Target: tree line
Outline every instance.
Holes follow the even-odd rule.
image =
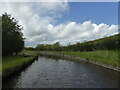
[[[31,49],[37,50],[41,50],[41,51],[45,50],[60,51],[87,51],[102,50],[116,50],[120,49],[119,45],[120,39],[120,34],[116,34],[118,35],[108,36],[110,37],[101,38],[96,40],[84,42],[82,43],[78,43],[71,45],[66,46],[62,46],[58,43],[60,42],[57,42],[53,44],[40,44],[38,45],[34,48]]]
[[[120,37],[119,39],[120,34],[119,34],[112,36],[108,37],[95,40],[82,43],[78,43],[73,45],[68,46],[69,51],[70,50],[77,51],[87,51],[102,50],[115,50],[119,49],[119,45],[118,47],[119,44],[118,43],[120,39]]]
[[[22,26],[18,24],[18,22],[15,18],[11,17],[12,16],[6,13],[3,13],[1,19],[2,17],[2,54],[3,56],[16,54],[22,50],[23,50],[24,46],[24,42],[23,33],[22,34],[23,27]]]
[[[47,50],[60,51],[61,51],[62,47],[62,45],[61,47],[59,42],[57,42],[53,44],[40,44],[38,45],[33,49],[38,50],[42,50],[40,51]],[[30,47],[27,49],[31,49],[31,47]]]

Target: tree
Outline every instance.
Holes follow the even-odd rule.
[[[22,38],[23,34],[21,30],[23,30],[23,27],[20,26],[22,25],[18,25],[18,22],[15,18],[11,17],[12,16],[6,13],[5,12],[2,16],[2,52],[3,56],[6,55],[13,55],[15,52],[17,54],[19,52],[24,48],[24,39],[23,36]]]
[[[2,50],[2,17],[0,15],[0,50]],[[0,57],[2,54],[2,52],[0,52]]]
[[[60,44],[61,43],[57,42],[52,45],[52,49],[55,50],[60,51]]]

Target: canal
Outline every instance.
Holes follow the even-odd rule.
[[[81,62],[76,62],[65,60],[60,59],[58,60],[45,57],[40,57],[28,67],[24,70],[19,73],[18,73],[9,80],[8,81],[3,83],[3,88],[117,88],[118,86],[118,72],[111,70],[109,70],[105,68],[95,65],[87,63]]]

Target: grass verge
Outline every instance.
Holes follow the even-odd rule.
[[[11,56],[6,56],[2,57],[2,73],[6,72],[8,69],[17,67],[17,66],[21,65],[26,62],[33,59],[36,55],[37,55],[35,51],[31,51],[23,50],[22,52],[17,55]],[[31,57],[23,57],[22,55],[23,53],[27,53],[30,54]]]
[[[87,59],[94,60],[98,62],[100,62],[106,64],[111,65],[115,67],[118,66],[118,51],[117,50],[113,51],[115,50],[99,50],[95,51],[91,51],[87,52],[89,51],[80,52],[66,51],[46,51],[49,52],[56,53],[70,55],[70,56],[74,56]]]

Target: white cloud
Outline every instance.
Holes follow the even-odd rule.
[[[62,25],[64,24],[57,26],[57,30],[60,30],[56,35],[57,40],[61,40],[59,41],[63,44],[66,44],[67,42],[67,44],[71,43],[71,44],[73,43],[87,41],[85,40],[89,41],[87,40],[92,40],[100,38],[107,36],[109,36],[117,33],[118,31],[118,25],[112,25],[110,26],[103,23],[98,25],[93,23],[91,22],[93,21],[87,21],[83,22],[82,24],[80,24],[73,22],[69,22],[68,24]],[[56,29],[54,26],[53,30]],[[66,42],[65,41],[66,39]]]
[[[36,3],[2,3],[2,7],[4,7],[2,11],[0,13],[1,15],[4,11],[5,12],[12,14],[13,18],[14,16],[24,28],[23,32],[24,36],[26,39],[26,45],[29,46],[35,46],[36,44],[43,43],[47,44],[48,43],[54,43],[58,41],[63,45],[66,45],[70,43],[73,44],[77,42],[82,42],[88,40],[92,40],[106,36],[112,35],[118,32],[118,26],[116,25],[109,25],[102,23],[98,25],[94,23],[91,22],[93,21],[86,21],[82,23],[78,23],[70,21],[71,22],[65,23],[61,23],[61,24],[56,26],[52,24],[56,22],[57,18],[61,18],[62,17],[62,13],[68,12],[69,8],[69,6],[67,2],[51,2],[47,3],[39,2]]]

